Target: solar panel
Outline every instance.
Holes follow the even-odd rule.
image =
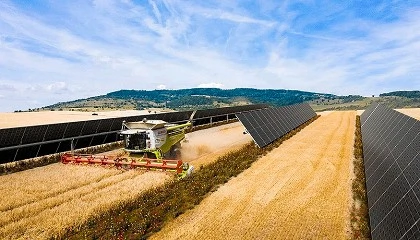
[[[420,216],[420,127],[420,121],[388,108],[380,104],[372,104],[361,116],[361,123],[365,170],[369,212],[372,237],[374,239],[420,239],[420,230],[419,226]]]
[[[269,106],[265,104],[254,104],[252,105],[248,105],[231,107],[227,107],[211,109],[197,110],[194,116],[194,119],[199,119],[218,116],[222,115],[233,114],[239,112],[254,110],[259,109],[266,108]]]
[[[1,146],[1,147],[5,147],[19,145],[21,142],[25,131],[25,127],[20,127],[18,128],[2,129],[0,142]]]
[[[48,125],[39,125],[41,126],[36,126],[26,127],[24,136],[23,137],[21,143],[23,144],[36,142],[40,142],[44,141],[45,134],[47,129]]]
[[[45,141],[57,139],[59,139],[63,137],[67,127],[68,123],[60,123],[58,124],[54,124],[48,125],[45,136]]]
[[[299,104],[275,108],[269,108],[239,113],[235,114],[245,127],[258,146],[262,148],[296,128],[316,115],[312,108],[307,104]]]

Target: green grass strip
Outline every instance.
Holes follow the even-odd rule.
[[[354,148],[354,159],[353,164],[355,177],[352,184],[353,200],[353,205],[351,211],[351,229],[352,239],[371,239],[370,227],[369,222],[369,216],[367,200],[367,196],[365,176],[364,166],[363,147],[362,139],[361,128],[360,116],[356,116],[356,126]]]
[[[237,151],[233,151],[221,157],[216,161],[206,166],[202,167],[190,176],[180,180],[175,180],[168,182],[161,186],[153,189],[149,189],[136,199],[129,202],[123,203],[104,213],[89,220],[81,227],[77,229],[67,229],[67,232],[58,238],[71,239],[144,239],[158,231],[168,222],[197,205],[210,193],[217,190],[217,188],[250,167],[252,163],[273,149],[281,145],[283,141],[287,140],[319,117],[318,115],[263,149],[258,148],[254,143],[247,144]]]

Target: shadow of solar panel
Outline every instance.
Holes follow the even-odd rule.
[[[417,224],[420,220],[420,190],[417,185],[420,179],[420,121],[388,108],[380,104],[372,104],[361,116],[363,145],[367,192],[372,239],[409,239],[420,235]]]
[[[245,112],[235,114],[237,117],[245,127],[258,146],[262,148],[296,128],[316,115],[312,108],[307,104],[298,104],[296,105],[286,106],[275,108],[268,108]]]

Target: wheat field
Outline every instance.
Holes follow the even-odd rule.
[[[159,172],[121,171],[114,169],[107,169],[100,167],[64,165],[60,163],[0,177],[0,193],[2,197],[2,204],[0,214],[0,239],[47,239],[51,237],[58,236],[68,227],[76,228],[90,217],[96,215],[117,204],[136,197],[145,190],[158,185],[171,178],[170,175]]]
[[[356,111],[349,112],[333,112],[323,116],[290,139],[254,163],[250,168],[228,182],[210,195],[197,206],[168,224],[159,232],[151,237],[154,239],[330,239],[347,239],[349,235],[349,209],[352,201],[351,188],[353,150]]]
[[[66,165],[59,163],[8,175],[0,176],[0,239],[47,239],[51,237],[58,236],[68,227],[76,228],[82,224],[91,217],[99,214],[121,202],[127,201],[138,196],[145,190],[162,184],[167,180],[172,178],[172,174],[166,174],[159,171],[147,172],[135,170],[127,171],[118,170],[111,167]],[[202,130],[188,134],[189,141],[183,144],[184,159],[198,169],[202,165],[215,161],[218,157],[233,149],[238,148],[250,141],[249,135],[242,135],[243,127],[238,122],[228,125]]]
[[[408,108],[404,109],[395,109],[398,111],[402,113],[412,117],[418,120],[420,120],[420,108]]]

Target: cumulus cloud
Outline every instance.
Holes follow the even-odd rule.
[[[166,89],[166,85],[160,84],[162,85],[158,85],[157,88],[158,90],[162,90]]]
[[[67,84],[64,82],[55,82],[51,84],[50,84],[45,87],[46,90],[52,92],[57,92],[61,91],[68,90]]]
[[[224,85],[220,83],[216,83],[213,82],[209,83],[203,83],[198,85],[198,88],[223,88]]]

